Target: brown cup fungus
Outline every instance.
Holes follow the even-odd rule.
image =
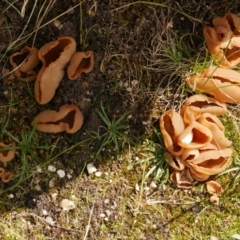
[[[222,194],[223,190],[222,186],[217,182],[212,180],[213,181],[208,181],[206,184],[207,190],[210,195],[214,195],[219,196]]]
[[[185,168],[184,170],[180,171],[176,171],[176,170],[170,175],[170,179],[177,187],[181,188],[188,189],[192,188],[194,180],[192,177],[190,171],[189,173],[189,169]]]
[[[74,133],[78,131],[82,126],[83,122],[83,115],[79,109],[74,105],[69,105],[67,104],[62,106],[59,110],[60,111],[50,110],[46,110],[37,115],[33,120],[31,124],[34,126],[36,126],[37,130],[44,132],[51,133],[57,133],[65,131],[68,133]]]
[[[4,182],[5,183],[10,181],[12,178],[12,174],[13,176],[12,172],[4,172],[6,171],[2,168],[0,168],[0,177],[3,183]]]
[[[13,175],[12,172],[3,172],[0,177],[1,177],[2,182],[6,183],[10,181],[11,180]]]
[[[218,149],[224,149],[229,147],[230,145],[231,147],[232,142],[225,137],[224,131],[224,127],[221,122],[215,115],[207,113],[205,113],[201,115],[198,121],[200,123],[204,126],[208,128],[212,133],[213,137],[211,143],[216,146],[217,146]]]
[[[181,116],[176,112],[173,110],[169,110],[163,114],[160,118],[160,127],[163,137],[164,142],[167,149],[172,155],[176,156],[180,156],[183,152],[183,151],[182,147],[178,145],[177,140],[178,136],[181,134],[185,127],[184,123]]]
[[[16,77],[21,80],[27,82],[31,81],[36,79],[37,75],[37,72],[33,70],[39,63],[40,61],[38,57],[38,49],[34,47],[30,48],[32,47],[25,46],[20,52],[15,53],[10,56],[10,64],[11,64],[13,68],[13,72]]]
[[[35,95],[36,99],[39,104],[46,104],[52,99],[59,84],[64,75],[64,70],[76,50],[76,42],[72,37],[66,36],[65,37],[61,37],[54,41],[48,43],[39,49],[39,59],[42,61],[43,65],[40,71],[39,71],[35,85]]]
[[[212,138],[212,134],[210,130],[201,124],[194,120],[190,123],[190,125],[186,127],[182,133],[178,136],[178,145],[184,148],[191,148],[193,149],[200,148],[211,142]]]
[[[206,183],[207,190],[210,195],[211,195],[210,200],[210,202],[216,205],[219,205],[219,196],[222,194],[223,190],[222,186],[217,182],[215,181],[210,181]]]
[[[68,78],[71,80],[75,80],[79,77],[81,73],[88,73],[92,70],[94,63],[93,55],[93,51],[87,51],[85,52],[77,52],[72,55],[69,65],[67,69]]]
[[[191,162],[192,162],[197,159],[198,159],[198,158],[200,154],[199,155],[199,150],[197,149],[192,149],[186,148],[183,152],[183,153],[181,158],[184,163]]]
[[[208,26],[204,27],[203,32],[206,42],[207,47],[210,53],[219,66],[219,67],[230,68],[234,67],[240,63],[240,19],[235,15],[231,13],[227,13],[224,17],[217,17],[213,19],[213,23],[214,27],[213,28]]]
[[[226,169],[230,162],[231,154],[232,156],[232,151],[229,147],[225,149],[215,150],[211,150],[201,151],[200,154],[199,158],[195,160],[192,162],[186,164],[190,170],[208,175],[215,175],[221,172]]]
[[[165,152],[165,156],[169,165],[174,169],[178,171],[180,171],[184,169],[185,167],[186,166],[182,163],[181,158],[181,157],[174,156],[169,153],[170,152]]]
[[[3,148],[8,148],[16,145],[14,144],[8,145],[4,144],[6,143],[0,142],[0,161],[4,163],[7,162],[11,161],[14,158],[16,150],[14,149],[6,150]]]
[[[207,97],[207,96],[197,94],[188,98],[184,103],[181,110],[181,114],[185,123],[190,124],[191,120],[193,119],[197,120],[203,113],[210,113],[219,116],[224,114],[228,111],[227,110],[226,104],[222,103],[219,102],[212,98]]]
[[[191,75],[184,80],[193,88],[210,95],[214,96],[214,98],[220,102],[235,103],[240,102],[240,74],[236,71],[229,69],[220,68],[213,66],[206,69],[199,73]]]

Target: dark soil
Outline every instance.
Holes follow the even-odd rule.
[[[29,1],[23,20],[17,12],[4,1],[0,1],[0,8],[3,13],[0,17],[0,58],[0,72],[6,69],[11,69],[9,62],[9,57],[13,52],[19,51],[24,44],[39,48],[48,42],[56,39],[61,36],[71,36],[77,41],[77,51],[93,50],[94,54],[94,70],[87,74],[82,74],[76,81],[71,81],[65,76],[51,102],[45,105],[38,105],[34,99],[32,82],[28,85],[17,80],[12,80],[8,77],[2,78],[0,105],[3,106],[1,112],[1,123],[4,127],[9,116],[7,130],[19,139],[21,138],[21,133],[31,131],[30,123],[36,114],[45,109],[57,109],[67,103],[75,104],[84,114],[84,124],[81,130],[72,135],[63,133],[56,135],[37,133],[38,139],[32,144],[55,146],[53,156],[77,143],[87,139],[86,143],[58,157],[54,160],[57,166],[67,169],[71,169],[74,177],[79,176],[86,161],[92,161],[91,157],[100,147],[101,139],[92,141],[90,132],[99,132],[104,135],[103,122],[97,113],[102,103],[110,119],[117,119],[129,110],[133,110],[132,117],[125,121],[130,127],[130,136],[133,142],[137,142],[144,134],[149,133],[153,124],[158,125],[158,115],[166,106],[156,104],[161,97],[161,91],[157,91],[170,85],[173,90],[169,99],[173,104],[181,100],[174,96],[182,82],[181,76],[168,76],[161,65],[151,65],[154,58],[153,52],[156,45],[155,35],[161,37],[163,41],[167,41],[167,36],[173,32],[178,36],[186,36],[190,34],[195,34],[197,38],[184,38],[185,43],[189,48],[189,53],[191,57],[201,51],[203,46],[202,29],[206,23],[210,25],[213,17],[228,12],[238,13],[240,9],[240,1],[193,1],[167,1],[165,5],[181,12],[162,7],[158,7],[153,4],[163,1],[145,1],[152,4],[140,3],[123,7],[125,5],[136,1],[112,1],[104,0],[95,2],[97,8],[93,7],[95,1],[84,1],[82,5],[82,17],[78,6],[58,19],[64,27],[60,29],[50,23],[38,30],[36,36],[32,35],[29,39],[23,39],[9,49],[9,44],[17,39],[26,24],[31,12],[33,1]],[[43,207],[48,189],[48,181],[42,181],[40,193],[27,187],[33,179],[29,178],[19,186],[25,189],[25,200],[17,201],[13,204],[33,208],[38,214]],[[63,0],[56,1],[53,7],[44,18],[42,24],[46,23],[75,5],[78,1]],[[22,36],[26,36],[34,29],[41,6],[42,1],[38,1],[36,11]],[[10,170],[20,173],[21,153],[18,152],[16,159],[7,166]],[[43,163],[47,155],[41,150],[33,150],[37,155],[37,163]],[[2,186],[2,193],[20,180],[16,175],[12,182]],[[30,172],[34,171],[31,167],[36,168],[36,163],[31,160],[32,156],[28,156]],[[103,156],[99,156],[95,161],[97,165],[105,164]],[[14,5],[20,10],[24,1],[17,1]],[[65,186],[66,179],[57,183],[59,187]],[[168,31],[166,26],[172,21],[173,29]],[[1,134],[5,141],[9,140],[6,134]],[[137,85],[134,89],[134,80],[137,80]],[[54,236],[53,231],[45,233]],[[1,206],[2,210],[7,210],[5,206]],[[56,214],[59,214],[59,210],[55,208]],[[157,114],[152,113],[155,107]],[[189,16],[179,13],[183,12]],[[10,108],[10,115],[7,114]],[[176,81],[172,82],[173,77]]]

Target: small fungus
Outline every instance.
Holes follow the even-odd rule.
[[[220,201],[218,196],[214,195],[210,197],[210,202],[213,204],[218,206],[219,205],[219,201]]]
[[[10,181],[12,178],[12,174],[13,176],[12,172],[5,172],[5,171],[1,174],[1,178],[2,182],[6,183]]]
[[[170,179],[177,187],[181,188],[188,189],[192,188],[194,180],[191,175],[189,171],[189,169],[185,168],[184,170],[180,171],[176,171],[176,170],[170,175]]]
[[[60,132],[65,131],[69,133],[74,133],[78,131],[82,126],[83,122],[83,115],[79,109],[74,105],[69,105],[67,104],[62,106],[59,110],[60,111],[50,110],[46,110],[38,114],[33,120],[31,124],[34,126],[36,125],[37,130],[44,132],[51,133],[56,133]]]
[[[4,144],[6,143],[0,142],[0,161],[6,163],[4,162],[8,162],[10,161],[14,158],[16,150],[14,149],[5,150],[5,148],[14,147],[15,145],[14,143],[9,145]]]
[[[16,77],[21,80],[27,82],[31,81],[36,79],[37,75],[37,72],[32,69],[38,65],[40,61],[38,57],[38,49],[34,47],[25,46],[21,51],[22,52],[17,52],[11,55],[10,58],[10,64],[11,64],[13,68],[13,72]]]
[[[72,55],[69,65],[67,69],[68,78],[71,80],[75,80],[79,77],[81,73],[88,73],[92,70],[94,63],[93,55],[93,51],[87,51],[85,52],[77,52]]]
[[[222,194],[223,190],[222,186],[217,182],[212,180],[210,182],[209,180],[206,184],[207,190],[210,195],[214,195],[219,196]]]

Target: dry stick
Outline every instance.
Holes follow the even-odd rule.
[[[30,213],[29,214],[30,216],[35,217],[44,222],[48,224],[52,227],[60,228],[61,229],[72,232],[80,233],[80,230],[69,228],[64,227],[56,224],[50,224],[46,219],[42,217],[37,215],[38,214]],[[27,214],[26,216],[28,216]],[[24,214],[23,215],[24,217]]]
[[[19,38],[20,40],[27,27],[34,12],[37,2],[37,0],[35,0],[35,2],[29,17],[26,24],[23,29],[21,33],[17,39],[18,40],[16,40],[9,45],[8,48],[9,49],[11,49],[15,43],[19,41]]]
[[[83,25],[82,10],[82,4],[81,0],[79,0],[79,15],[80,13],[79,19],[80,19],[79,23],[80,29],[79,28],[80,32],[79,35],[80,33],[80,45],[82,46],[83,41],[82,30]]]
[[[130,3],[114,9],[109,11],[110,12],[116,11],[130,6],[136,4],[144,4],[157,6],[167,8],[175,11],[188,18],[193,21],[195,21],[201,23],[205,23],[205,22],[199,19],[193,17],[172,7],[162,4],[153,2],[141,1],[135,1],[137,2]]]
[[[90,230],[90,225],[91,221],[94,208],[95,205],[96,193],[95,191],[95,195],[92,206],[90,210],[90,213],[88,223],[86,228],[86,232],[84,237],[83,240],[86,240],[88,236],[89,228]]]

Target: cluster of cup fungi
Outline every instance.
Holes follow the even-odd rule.
[[[173,170],[170,176],[170,180],[178,187],[188,189],[192,187],[196,182],[208,180],[210,176],[218,174],[226,169],[231,162],[232,151],[231,146],[232,142],[224,135],[224,126],[218,117],[227,112],[227,103],[236,104],[240,102],[240,73],[236,70],[236,66],[240,63],[240,19],[235,15],[231,13],[227,13],[224,17],[217,17],[213,19],[213,27],[208,26],[204,27],[203,32],[207,48],[213,59],[215,64],[199,72],[186,77],[185,81],[192,89],[202,93],[189,97],[183,104],[182,108],[177,112],[171,109],[164,113],[160,118],[160,128],[166,148],[165,156],[168,163]],[[217,204],[218,198],[222,191],[221,185],[214,181],[209,181],[207,184],[207,190],[212,196],[210,200]]]
[[[75,80],[83,73],[89,73],[92,69],[94,64],[93,51],[77,52],[75,39],[69,36],[64,36],[58,38],[58,39],[47,43],[39,49],[35,47],[24,46],[21,51],[15,53],[10,56],[10,63],[13,68],[13,73],[17,79],[26,82],[35,81],[34,90],[36,101],[42,105],[51,101],[55,94],[56,90],[64,76],[66,70],[69,80]],[[31,125],[36,127],[37,130],[48,133],[57,133],[65,131],[68,133],[72,134],[78,131],[82,126],[84,118],[82,113],[76,105],[70,104],[64,104],[58,111],[52,110],[46,110],[40,113],[32,120]],[[4,163],[12,160],[15,155],[14,143],[6,144],[0,142],[0,148],[3,149],[0,153],[0,160]],[[12,176],[12,172],[7,172],[2,168],[0,168],[0,177],[3,182],[7,182],[11,180]],[[35,69],[41,61],[42,65],[38,73]],[[9,150],[4,150],[3,148],[12,148]]]

